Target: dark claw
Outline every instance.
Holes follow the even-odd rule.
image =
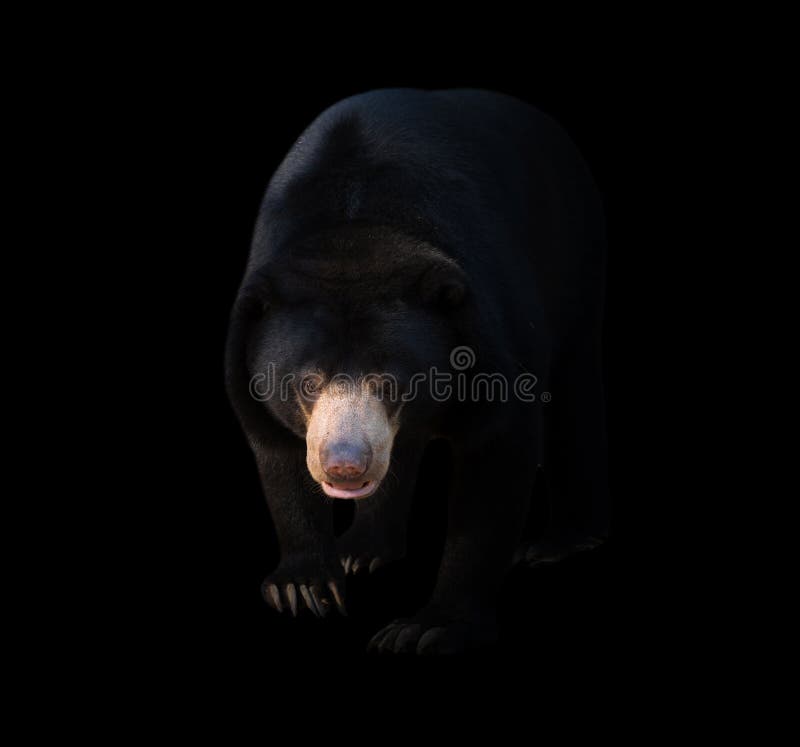
[[[351,556],[349,554],[344,561],[344,567],[345,575],[346,575],[350,572],[350,568],[352,560]]]
[[[283,610],[279,591],[277,586],[273,584],[267,585],[267,591],[272,601],[272,605],[278,612],[282,612]]]
[[[318,610],[320,616],[324,618],[328,614],[330,603],[321,593],[319,586],[311,586],[309,590]]]
[[[297,595],[294,584],[290,583],[285,586],[285,592],[293,617],[296,617],[297,613]]]
[[[526,560],[533,565],[545,564],[557,562],[562,557],[560,554],[551,556],[537,554],[536,550],[532,548],[526,553]]]
[[[332,580],[328,582],[328,586],[331,591],[338,609],[343,616],[348,616],[341,596],[337,587],[336,582]]]
[[[356,574],[360,567],[361,563],[361,558],[357,558],[353,561],[352,566],[352,574]]]
[[[378,646],[378,651],[382,653],[386,651],[392,651],[396,640],[406,627],[405,625],[401,624],[390,627],[383,639]]]
[[[397,652],[411,652],[413,651],[421,629],[421,625],[415,624],[404,627],[398,635],[394,643],[394,650]]]
[[[308,609],[316,616],[319,617],[319,612],[310,593],[308,589],[305,585],[300,585],[300,591]]]
[[[370,574],[379,567],[383,565],[383,561],[380,557],[376,557],[370,562],[369,567],[369,572]]]
[[[427,653],[425,649],[440,640],[446,632],[446,629],[442,627],[434,627],[425,632],[418,641],[417,648],[417,652],[421,654]]]
[[[392,624],[384,628],[379,631],[373,636],[368,644],[367,649],[368,652],[371,651],[379,650],[381,644],[384,638],[390,630],[394,628],[394,624]]]

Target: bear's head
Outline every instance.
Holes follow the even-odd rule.
[[[467,297],[466,276],[455,262],[429,244],[408,239],[384,228],[350,228],[317,234],[264,263],[245,280],[237,304],[247,319],[242,339],[243,368],[249,380],[249,404],[306,442],[306,463],[310,474],[329,497],[357,499],[372,495],[388,472],[395,437],[402,428],[433,429],[442,406],[426,383],[431,371],[447,371],[450,351],[459,343],[458,318]]]

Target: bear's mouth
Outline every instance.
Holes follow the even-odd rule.
[[[344,499],[355,499],[364,498],[372,494],[376,489],[379,481],[373,480],[362,481],[340,482],[332,483],[323,481],[322,486],[325,493],[330,497]]]

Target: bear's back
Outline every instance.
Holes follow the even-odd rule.
[[[604,228],[600,198],[586,164],[565,131],[548,115],[508,95],[472,89],[425,91],[413,89],[385,89],[352,96],[325,110],[300,136],[272,178],[263,203],[250,260],[253,269],[266,264],[273,253],[289,250],[299,238],[333,227],[355,223],[391,226],[413,237],[430,242],[458,261],[488,301],[502,298],[502,310],[510,321],[526,316],[532,304],[546,309],[555,328],[600,305],[604,260]]]

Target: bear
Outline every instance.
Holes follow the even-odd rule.
[[[227,393],[253,454],[279,542],[280,562],[261,587],[267,603],[280,613],[326,615],[334,609],[345,615],[345,577],[404,557],[408,516],[421,456],[432,440],[444,440],[450,451],[447,533],[431,602],[411,617],[394,621],[375,633],[367,648],[384,653],[453,654],[497,640],[497,599],[502,579],[515,562],[547,563],[602,543],[609,533],[608,466],[601,350],[606,258],[605,222],[601,196],[587,165],[570,137],[552,117],[509,95],[481,90],[383,89],[348,97],[321,113],[300,136],[272,176],[259,210],[246,267],[230,316],[225,361]],[[536,477],[542,471],[550,507],[545,531],[533,541],[521,540]],[[354,500],[353,525],[337,539],[333,532],[332,503]]]

